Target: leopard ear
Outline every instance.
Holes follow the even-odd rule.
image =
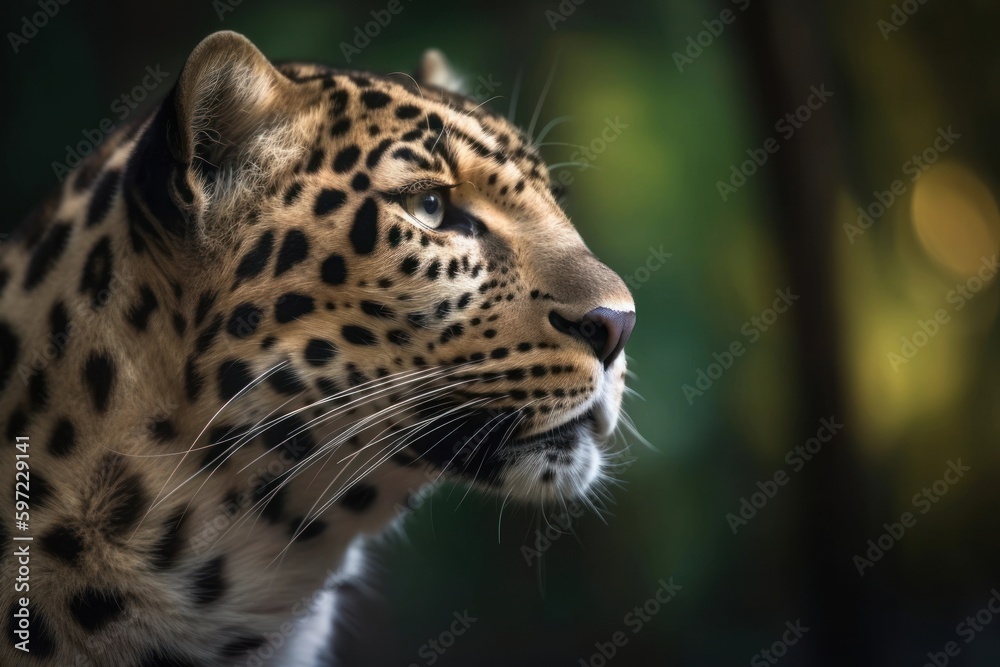
[[[467,94],[463,79],[454,69],[451,64],[442,52],[436,49],[428,49],[424,53],[414,77],[420,85],[426,85],[438,87],[447,91],[463,95]]]
[[[294,83],[279,72],[246,37],[231,31],[221,31],[208,36],[194,49],[184,66],[174,92],[175,125],[172,147],[176,160],[187,166],[188,184],[196,196],[196,212],[205,213],[211,209],[231,209],[261,188],[274,172],[289,166],[304,152],[305,138],[298,136],[294,119],[302,104],[294,93]]]

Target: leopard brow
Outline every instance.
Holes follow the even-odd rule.
[[[430,179],[422,179],[390,191],[392,195],[416,194],[437,189],[454,189],[461,184],[457,183],[450,184]]]

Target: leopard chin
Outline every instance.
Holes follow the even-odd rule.
[[[526,502],[547,504],[555,502],[584,501],[592,497],[596,487],[609,476],[609,469],[620,453],[610,449],[620,416],[620,392],[612,392],[611,397],[601,394],[584,413],[547,431],[516,440],[497,454],[505,462],[502,480],[503,494]]]

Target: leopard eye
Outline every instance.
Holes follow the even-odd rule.
[[[404,199],[404,207],[408,214],[423,226],[433,229],[439,228],[444,220],[446,200],[441,192],[437,190],[426,191],[410,194]]]

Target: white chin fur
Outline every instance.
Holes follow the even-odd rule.
[[[594,485],[603,475],[608,463],[608,456],[602,445],[613,435],[618,423],[624,387],[625,358],[621,356],[602,378],[595,399],[590,405],[594,420],[586,420],[579,425],[574,446],[570,448],[542,447],[518,453],[509,459],[504,474],[504,494],[530,502],[563,501],[587,497]]]
[[[508,462],[504,475],[504,494],[509,493],[511,497],[535,503],[559,500],[571,500],[586,497],[593,485],[601,476],[606,464],[605,456],[590,430],[581,428],[575,445],[572,449],[564,451],[540,449],[523,453]],[[556,461],[551,460],[552,453],[556,453]]]

